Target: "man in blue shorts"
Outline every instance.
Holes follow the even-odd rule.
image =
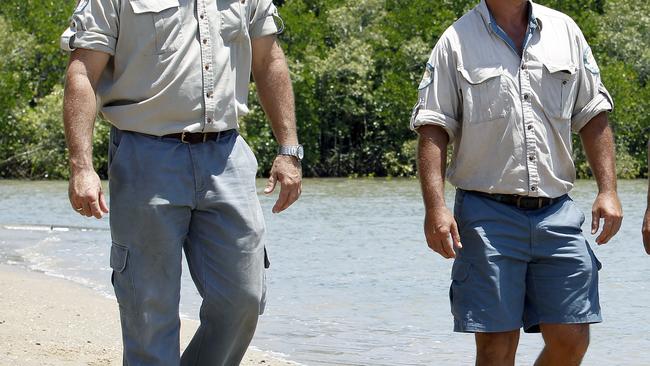
[[[595,235],[604,220],[597,244],[607,243],[618,231],[622,220],[622,211],[616,190],[613,135],[608,125],[607,114],[613,107],[612,99],[601,82],[599,69],[579,28],[568,16],[526,0],[485,0],[453,24],[440,38],[428,60],[410,126],[419,133],[418,165],[426,211],[424,230],[429,247],[446,258],[454,258],[450,296],[455,331],[475,333],[477,365],[513,365],[521,328],[528,332],[541,332],[546,344],[535,365],[579,365],[586,351],[589,341],[589,324],[601,321],[598,291],[598,270],[601,266],[582,233],[583,214],[568,195],[575,179],[571,132],[579,133],[590,165],[598,184],[598,194],[593,205],[591,231]],[[453,155],[446,176],[457,189],[453,216],[443,201],[447,143],[453,143]]]

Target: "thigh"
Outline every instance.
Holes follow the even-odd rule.
[[[193,156],[202,174],[201,180],[204,188],[199,195],[196,208],[193,212],[186,248],[186,252],[193,278],[204,298],[211,302],[231,301],[232,296],[262,297],[264,282],[264,246],[263,241],[265,229],[262,211],[257,195],[255,184],[257,162],[242,138],[234,134],[218,141],[204,144],[193,150]]]
[[[584,221],[584,216],[571,199],[567,198],[553,205],[539,213],[533,243],[533,259],[530,264],[527,279],[528,289],[526,303],[525,327],[527,331],[538,332],[540,323],[553,324],[593,323],[601,321],[598,288],[598,270],[602,267],[582,233],[581,226]]]
[[[455,331],[470,332],[504,332],[521,328],[526,287],[525,282],[527,267],[527,243],[528,231],[527,218],[510,207],[470,193],[461,192],[462,197],[456,200],[456,218],[460,228],[462,246],[452,268],[452,280],[450,296],[455,323]]]
[[[138,134],[118,131],[114,127],[111,133],[111,160],[109,184],[110,202],[110,222],[112,242],[111,257],[116,295],[121,304],[139,308],[148,304],[168,302],[167,306],[173,309],[177,304],[180,281],[182,245],[189,227],[193,187],[190,180],[183,179],[187,169],[186,156],[178,145]]]

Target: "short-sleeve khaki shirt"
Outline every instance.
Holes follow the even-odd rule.
[[[419,97],[411,118],[411,128],[416,129],[423,125],[437,125],[444,128],[453,144],[453,155],[447,174],[448,180],[458,188],[485,192],[550,197],[557,197],[571,191],[575,178],[575,169],[572,158],[571,131],[578,132],[597,114],[613,109],[613,101],[601,81],[600,72],[587,43],[575,22],[564,14],[531,2],[529,16],[531,22],[521,56],[500,34],[484,0],[444,32],[431,53],[419,91]]]
[[[61,47],[67,50],[82,48],[104,52],[113,55],[97,87],[100,111],[105,118],[119,129],[158,135],[182,132],[215,132],[238,127],[238,118],[248,113],[247,101],[252,59],[251,39],[277,33],[275,21],[277,10],[270,0],[81,0],[74,12],[69,27],[61,38]]]

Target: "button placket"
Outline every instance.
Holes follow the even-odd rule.
[[[197,11],[199,15],[199,45],[201,53],[201,59],[203,67],[202,73],[204,102],[204,124],[202,128],[202,132],[207,128],[206,124],[211,124],[214,120],[210,117],[213,116],[215,108],[212,96],[214,88],[213,62],[210,35],[210,18],[207,14],[207,12],[205,0],[197,0]]]
[[[524,131],[525,154],[524,157],[527,168],[529,185],[528,189],[531,196],[538,196],[539,175],[536,155],[537,145],[534,127],[534,114],[532,110],[532,89],[530,83],[530,72],[526,65],[525,50],[521,61],[520,74],[520,84],[521,88],[520,93],[522,106]]]

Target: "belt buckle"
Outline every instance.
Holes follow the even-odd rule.
[[[185,140],[186,132],[187,131],[183,131],[181,135],[181,141],[182,143],[186,143],[186,144],[190,143],[189,141]]]

